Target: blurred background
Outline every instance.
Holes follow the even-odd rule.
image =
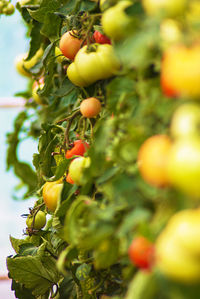
[[[20,216],[21,214],[28,213],[28,207],[32,206],[34,201],[33,199],[21,201],[19,191],[18,194],[19,200],[14,199],[15,187],[21,183],[14,175],[12,171],[6,172],[6,134],[12,131],[14,119],[23,107],[16,107],[22,102],[17,98],[13,99],[13,97],[16,92],[23,91],[26,87],[27,79],[22,77],[16,72],[14,64],[15,57],[20,53],[26,52],[28,48],[28,40],[26,37],[26,28],[22,22],[18,12],[16,11],[14,15],[5,17],[4,15],[0,16],[0,99],[0,144],[1,148],[0,161],[0,180],[1,184],[0,211],[0,290],[0,298],[4,299],[15,298],[14,293],[9,291],[10,289],[10,282],[3,279],[7,275],[6,262],[6,256],[13,254],[9,239],[9,234],[14,237],[21,238],[25,227],[25,219]],[[23,146],[19,150],[21,159],[24,161],[29,161],[31,164],[33,152],[36,152],[37,148],[36,142],[30,140],[23,142]],[[15,107],[4,108],[6,103],[17,103]],[[13,5],[17,1],[12,1]]]

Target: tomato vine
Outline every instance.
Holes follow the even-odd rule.
[[[17,94],[26,98],[24,110],[16,118],[13,132],[8,134],[7,164],[28,188],[23,197],[35,196],[36,200],[28,215],[24,239],[9,238],[16,254],[7,258],[7,266],[16,298],[22,299],[47,298],[79,298],[152,299],[157,298],[170,299],[175,292],[180,298],[193,299],[199,291],[200,274],[198,261],[199,247],[195,250],[195,238],[199,240],[199,235],[194,225],[199,226],[197,203],[199,198],[199,151],[198,103],[183,112],[189,120],[182,130],[181,117],[175,118],[177,107],[190,98],[195,100],[199,93],[199,18],[195,15],[193,6],[186,0],[173,1],[167,0],[157,5],[151,0],[99,0],[20,0],[16,5],[26,25],[30,43],[29,51],[16,59],[16,68],[20,74],[27,77],[29,84],[27,90]],[[38,152],[33,154],[33,166],[18,159],[18,149],[23,134],[38,141]],[[176,211],[185,209],[188,221],[188,242],[184,240],[179,229],[184,222]],[[184,146],[195,154],[196,160],[187,155],[182,161],[176,157]],[[177,26],[173,40],[167,36],[166,24]],[[195,225],[191,222],[191,209],[194,213]],[[149,140],[154,142],[144,149]],[[187,183],[192,176],[191,188]],[[170,151],[173,143],[175,153]],[[167,252],[168,239],[171,243]],[[173,252],[179,257],[174,260]],[[178,273],[172,263],[178,266]],[[172,59],[170,66],[167,59]],[[177,43],[183,45],[173,47]],[[46,215],[48,220],[45,226]]]

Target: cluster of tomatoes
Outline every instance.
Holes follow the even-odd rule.
[[[183,41],[183,34],[181,31],[181,24],[177,20],[177,16],[185,15],[187,19],[191,18],[191,11],[199,5],[196,1],[190,2],[182,0],[176,1],[172,1],[168,0],[162,1],[143,0],[144,7],[147,13],[151,16],[159,15],[165,18],[161,25],[161,37],[164,42],[162,45],[164,52],[161,64],[161,88],[166,97],[186,101],[178,107],[173,114],[170,126],[170,135],[153,135],[144,142],[139,150],[138,157],[138,165],[139,171],[143,179],[149,184],[158,188],[174,187],[194,200],[198,200],[200,196],[200,187],[199,183],[200,175],[200,137],[199,133],[200,107],[196,101],[200,96],[200,74],[199,70],[200,52],[200,45],[198,39],[194,41],[190,40],[187,47]],[[199,263],[198,258],[200,253],[199,234],[200,220],[199,215],[199,209],[187,209],[173,215],[165,228],[158,237],[155,243],[154,260],[158,269],[171,279],[185,283],[192,283],[199,282],[200,278]]]
[[[137,162],[140,174],[147,183],[158,188],[173,187],[195,199],[200,197],[200,138],[199,133],[200,107],[196,102],[181,104],[174,113],[171,121],[170,134],[161,134],[152,136],[146,140],[139,149]],[[68,61],[67,76],[72,83],[79,87],[86,87],[97,81],[112,77],[120,68],[120,63],[115,55],[111,41],[120,41],[133,25],[132,18],[125,13],[126,8],[133,4],[129,1],[121,1],[104,11],[102,15],[101,23],[105,35],[96,30],[91,38],[75,30],[68,31],[61,36],[59,47],[55,47],[55,55],[57,62]],[[133,264],[142,269],[151,269],[154,264],[167,276],[180,281],[191,282],[200,280],[200,265],[199,261],[200,249],[198,242],[199,235],[200,215],[199,209],[193,210],[188,209],[174,215],[169,222],[154,244],[142,236],[136,237],[130,245],[128,253]],[[149,0],[143,0],[142,3],[147,15],[163,17],[160,29],[161,37],[165,42],[163,44],[164,52],[161,64],[161,85],[164,95],[170,98],[197,100],[200,96],[200,45],[198,41],[186,46],[181,40],[181,28],[175,17],[185,14],[188,4],[186,0],[165,0],[161,1]],[[66,151],[65,157],[72,160],[66,175],[66,181],[70,184],[82,185],[83,173],[84,169],[90,166],[90,158],[84,156],[90,145],[85,141],[80,139],[75,141],[70,149]],[[42,191],[45,205],[50,211],[55,212],[63,187],[63,179],[58,181],[45,183]],[[83,100],[80,105],[80,112],[83,117],[90,118],[95,117],[101,112],[101,102],[96,98],[92,97]],[[35,63],[34,59],[40,58],[42,54],[38,51],[35,57],[18,65],[22,74],[29,75],[28,71]],[[33,97],[38,104],[43,103],[36,91],[44,86],[44,81],[42,78],[39,82],[35,82],[33,88]],[[37,225],[38,211],[35,217],[30,216],[27,220],[27,226],[39,229],[45,225],[44,221]],[[99,4],[103,11],[107,1],[102,0]],[[89,39],[89,47],[87,43]]]

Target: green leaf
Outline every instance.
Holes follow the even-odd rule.
[[[21,283],[28,289],[32,289],[32,294],[36,296],[43,295],[48,291],[49,291],[52,286],[57,283],[60,277],[57,271],[56,266],[54,259],[50,257],[30,256],[23,257],[17,257],[13,258],[7,257],[7,266],[10,273],[10,276],[20,283]]]
[[[80,265],[76,270],[76,276],[79,281],[83,281],[89,278],[89,275],[92,269],[91,265],[84,263]]]
[[[41,33],[48,38],[52,42],[58,39],[59,38],[61,23],[62,22],[60,18],[58,16],[51,12],[49,12],[45,14],[45,16],[44,23],[41,30]]]
[[[41,23],[43,23],[45,19],[45,17],[47,13],[56,11],[59,7],[60,5],[60,1],[58,0],[42,0],[40,6],[37,10],[34,10],[28,9],[29,13],[30,14],[32,18]]]

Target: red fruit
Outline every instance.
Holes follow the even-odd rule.
[[[151,268],[153,263],[154,257],[154,246],[150,241],[143,237],[136,237],[132,242],[128,250],[129,257],[132,263],[140,268],[145,269],[147,270]]]
[[[111,44],[111,40],[106,36],[102,34],[98,31],[95,31],[93,35],[93,37],[96,43],[103,44]]]
[[[74,182],[71,178],[71,177],[68,172],[66,179],[66,183],[67,182],[70,184],[74,184]]]
[[[67,149],[66,156],[67,159],[72,158],[72,157],[77,155],[78,156],[83,156],[85,152],[86,152],[89,147],[89,144],[87,142],[80,140],[76,140],[74,143],[74,145],[72,149],[68,150]]]

